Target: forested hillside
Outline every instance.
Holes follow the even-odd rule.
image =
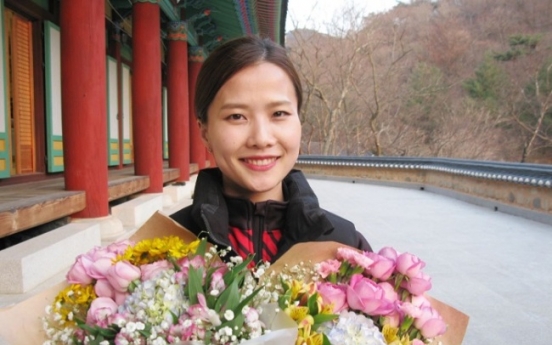
[[[302,112],[303,128],[303,154],[412,156],[445,157],[505,161],[552,163],[552,0],[419,0],[407,5],[401,4],[386,13],[360,18],[353,7],[336,16],[327,34],[296,28],[287,35],[286,44],[302,78],[305,92]]]

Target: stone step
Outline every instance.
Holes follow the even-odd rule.
[[[99,224],[81,223],[70,223],[57,229],[33,238],[4,250],[0,251],[0,294],[22,294],[34,288],[62,270],[70,266],[78,255],[86,252],[95,246],[102,244]]]

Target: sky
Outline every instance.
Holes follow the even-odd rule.
[[[355,9],[362,11],[366,16],[370,13],[376,13],[388,10],[395,6],[399,2],[396,0],[288,0],[288,10],[286,26],[286,32],[295,28],[294,22],[297,22],[299,28],[306,28],[317,29],[320,31],[325,31],[325,24],[331,21],[334,14],[339,11],[342,7],[353,5]]]

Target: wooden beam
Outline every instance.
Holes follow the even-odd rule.
[[[39,19],[46,20],[54,22],[56,18],[53,14],[39,6],[31,0],[5,0],[5,5],[13,9],[26,16],[30,17],[34,19]]]
[[[140,192],[148,188],[150,182],[148,176],[129,176],[110,181],[109,182],[108,192],[109,196],[109,201],[111,201]]]
[[[76,191],[71,192],[63,191],[39,195],[9,202],[3,202],[0,206],[0,237],[2,237],[65,217],[85,209],[85,193]]]
[[[163,183],[167,183],[172,181],[177,180],[180,175],[180,172],[178,168],[165,168],[163,171]]]

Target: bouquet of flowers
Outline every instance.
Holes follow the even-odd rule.
[[[47,315],[44,320],[45,331],[49,339],[45,344],[183,344],[196,341],[202,344],[236,344],[262,336],[267,329],[260,319],[263,290],[254,276],[255,271],[247,268],[252,259],[233,258],[224,264],[220,259],[220,255],[226,255],[225,250],[217,251],[216,247],[208,247],[205,239],[186,243],[178,237],[170,236],[161,238],[147,239],[134,243],[130,241],[121,241],[105,247],[98,247],[78,257],[66,276],[69,285],[58,294],[53,304],[47,308]]]
[[[429,297],[430,304],[423,294],[431,285],[430,279],[422,272],[424,263],[414,256],[386,248],[377,253],[362,253],[335,242],[297,243],[273,264],[248,268],[251,259],[228,258],[228,264],[219,259],[225,253],[212,248],[169,218],[156,212],[129,240],[94,249],[78,257],[67,275],[68,282],[62,282],[0,312],[0,336],[11,344],[178,344],[185,345],[208,344],[277,345],[379,344],[398,345],[427,343],[432,336],[443,332],[446,319],[447,333],[434,339],[445,345],[461,345],[469,317],[446,304]]]
[[[292,266],[286,266],[276,275],[278,283],[273,286],[281,295],[279,302],[280,307],[297,322],[299,331],[296,344],[385,345],[420,345],[430,343],[432,339],[444,333],[447,326],[443,319],[424,295],[431,287],[431,280],[422,270],[426,263],[410,253],[400,253],[389,247],[384,248],[377,253],[363,252],[348,247],[338,247],[334,258],[321,261],[311,266],[302,263]]]

